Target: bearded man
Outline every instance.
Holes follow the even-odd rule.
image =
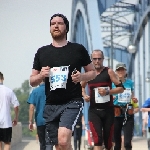
[[[65,16],[61,14],[54,14],[50,20],[50,32],[53,40],[51,44],[43,47],[39,48],[35,56],[32,71],[30,78],[30,82],[31,86],[37,86],[45,78],[45,84],[46,104],[44,110],[44,116],[46,124],[46,138],[45,136],[46,144],[46,150],[50,150],[50,145],[55,145],[56,150],[72,150],[71,141],[71,137],[78,118],[80,113],[82,113],[83,103],[82,93],[82,89],[80,83],[82,81],[89,81],[95,78],[96,74],[95,69],[91,61],[87,51],[84,46],[76,43],[72,43],[67,40],[67,34],[69,30],[69,22]],[[85,73],[80,73],[83,66]]]

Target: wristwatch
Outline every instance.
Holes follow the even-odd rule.
[[[110,92],[107,88],[106,91],[106,95],[109,95]]]

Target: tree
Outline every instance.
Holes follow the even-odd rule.
[[[22,84],[21,88],[18,88],[14,89],[14,91],[18,99],[20,104],[19,109],[19,121],[23,123],[28,123],[28,115],[29,105],[27,104],[27,100],[29,96],[31,89],[31,87],[29,85],[29,81],[27,80],[25,80]]]
[[[19,109],[19,119],[18,121],[22,123],[22,132],[23,136],[29,136],[27,137],[31,136],[33,137],[35,136],[35,132],[30,132],[28,128],[29,112],[29,104],[27,104],[27,102],[31,89],[30,84],[29,86],[29,81],[27,80],[25,80],[22,84],[20,88],[18,88],[14,89],[14,93],[16,94],[17,98],[18,99],[20,104]],[[14,113],[12,113],[12,118],[14,115]],[[12,112],[14,112],[13,110]]]

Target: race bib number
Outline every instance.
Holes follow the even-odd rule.
[[[96,88],[95,89],[95,103],[105,103],[110,101],[110,95],[102,96],[98,93],[98,88]],[[98,87],[101,88],[103,88],[107,90],[110,90],[110,87]]]
[[[131,88],[126,88],[123,93],[119,93],[118,96],[118,102],[123,103],[129,103],[131,100],[131,96],[132,92],[131,94]]]
[[[54,67],[50,69],[50,77],[49,75],[50,89],[53,90],[54,90],[58,88],[66,88],[66,85],[68,77],[69,68],[68,67],[70,66],[62,66],[60,67]]]

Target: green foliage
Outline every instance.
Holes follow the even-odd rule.
[[[36,137],[34,136],[38,133],[37,132],[36,130],[31,131],[33,132],[29,131],[29,130],[27,126],[22,128],[22,133],[24,137]]]
[[[14,91],[18,99],[20,104],[19,109],[19,121],[23,123],[28,123],[28,115],[29,105],[27,104],[27,100],[29,96],[31,88],[29,85],[29,81],[27,80],[25,80],[22,84],[21,88],[14,89]]]
[[[22,123],[23,126],[25,125],[23,124],[26,124],[25,127],[23,127],[23,132],[22,130],[23,136],[35,136],[35,133],[34,132],[30,132],[28,128],[29,108],[29,104],[27,104],[27,102],[31,89],[30,84],[29,86],[29,81],[27,80],[25,80],[22,84],[20,88],[18,88],[14,89],[14,93],[16,94],[17,98],[18,99],[20,104],[19,109],[19,117],[18,121]],[[14,111],[12,111],[12,119],[14,115]]]

